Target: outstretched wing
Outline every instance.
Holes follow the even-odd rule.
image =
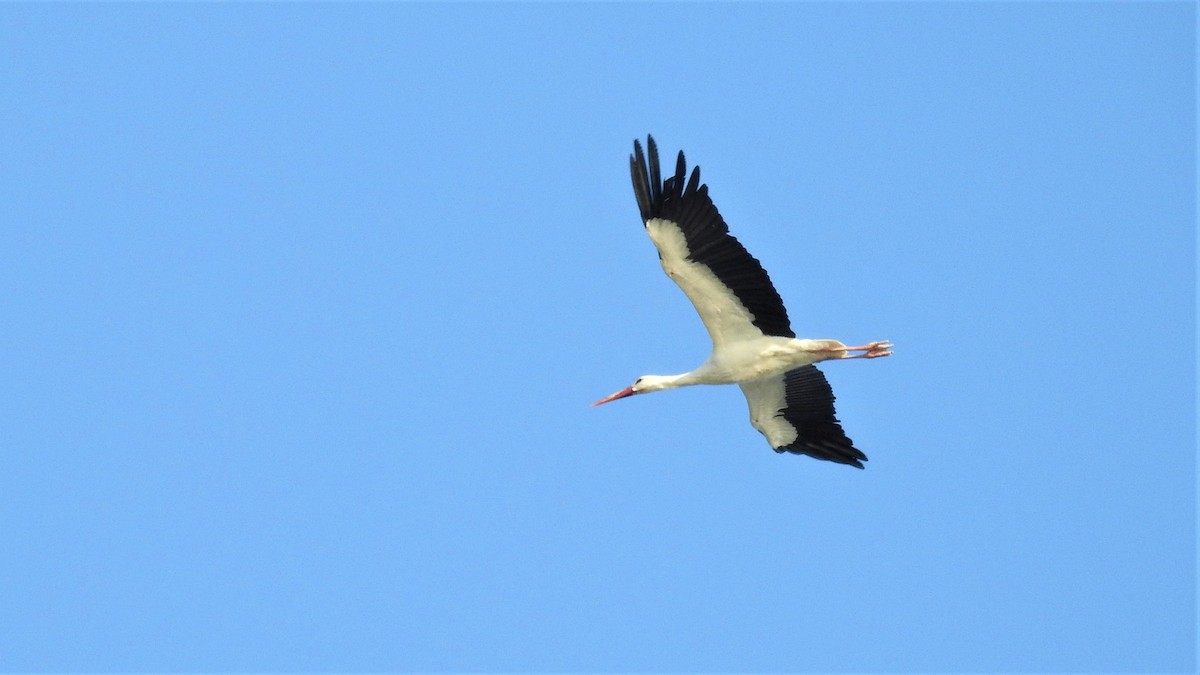
[[[695,307],[707,329],[715,347],[731,342],[765,336],[794,337],[783,302],[760,263],[732,236],[709,196],[707,186],[700,184],[699,167],[695,167],[685,187],[686,166],[683,152],[679,152],[675,175],[662,180],[656,145],[652,137],[647,137],[648,162],[638,141],[634,140],[634,153],[630,158],[632,181],[642,219],[658,252],[663,269],[681,288]]]
[[[820,459],[851,465],[861,469],[867,458],[846,435],[835,415],[833,393],[823,373],[811,364],[787,372],[782,375],[754,380],[740,384],[749,406],[751,424],[764,435],[776,451],[808,455]]]

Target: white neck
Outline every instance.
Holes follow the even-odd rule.
[[[635,389],[636,393],[646,393],[650,392],[676,388],[697,383],[691,379],[692,373],[684,373],[676,375],[647,375],[640,377]]]

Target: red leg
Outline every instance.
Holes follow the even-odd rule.
[[[869,344],[861,346],[847,346],[839,348],[829,348],[813,349],[814,352],[840,352],[861,351],[866,353],[851,356],[847,354],[841,358],[874,358],[892,355],[892,344],[886,340],[870,342]]]

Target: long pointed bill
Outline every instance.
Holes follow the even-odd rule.
[[[633,387],[628,387],[624,389],[608,396],[592,404],[592,407],[630,396],[634,394]]]

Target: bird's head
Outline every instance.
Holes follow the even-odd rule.
[[[662,390],[671,387],[676,377],[668,376],[645,375],[639,378],[630,386],[612,394],[592,404],[593,407],[616,400],[638,394]]]

